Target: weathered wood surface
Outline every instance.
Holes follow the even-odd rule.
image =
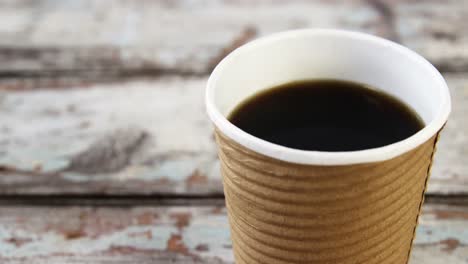
[[[466,27],[466,19],[468,15],[468,0],[450,0],[446,1],[434,0],[418,0],[414,1],[406,0],[382,0],[390,8],[382,10],[386,10],[388,20],[395,30],[395,40],[413,49],[426,57],[442,71],[468,71],[468,27]]]
[[[211,207],[139,207],[122,209],[116,208],[66,207],[53,208],[29,207],[22,208],[2,207],[0,218],[0,261],[5,264],[20,263],[172,263],[232,263],[233,259],[227,217],[224,207]],[[421,219],[410,264],[438,264],[442,263],[459,264],[468,264],[468,209],[464,207],[455,207],[426,205]]]
[[[225,263],[231,263],[233,259],[227,218],[223,207],[162,207],[158,208],[144,207],[118,209],[102,208],[65,207],[54,208],[28,207],[22,208],[2,207],[0,218],[0,263],[65,263]]]
[[[0,263],[12,264],[39,263],[121,263],[233,263],[225,208],[219,207],[222,188],[211,126],[204,112],[203,95],[207,75],[217,62],[233,49],[254,38],[284,30],[309,27],[326,27],[350,29],[376,34],[404,44],[425,56],[445,73],[453,96],[453,113],[441,138],[428,192],[450,203],[465,203],[468,192],[468,85],[468,26],[468,0],[360,0],[340,1],[216,0],[139,1],[45,0],[0,0]],[[425,205],[410,264],[468,264],[468,207]],[[19,204],[66,204],[108,205],[113,207],[36,207]],[[193,207],[149,207],[153,204],[181,204]],[[133,81],[126,77],[158,77]],[[109,194],[117,200],[106,199]]]
[[[124,1],[58,1],[24,1],[3,3],[1,15],[8,21],[0,35],[0,45],[7,48],[0,50],[0,59],[7,62],[0,67],[0,72],[28,72],[41,74],[58,71],[79,71],[86,72],[105,71],[130,72],[142,70],[148,72],[207,73],[233,43],[238,41],[243,42],[252,37],[276,31],[309,26],[330,26],[360,29],[365,26],[370,31],[378,26],[378,13],[367,3],[357,3],[331,4],[326,1],[311,2],[300,0],[291,1],[286,4],[278,1],[258,1],[254,3],[249,1]]]
[[[6,76],[50,76],[85,75],[98,78],[108,75],[125,76],[172,73],[179,74],[207,74],[217,62],[233,48],[253,38],[279,31],[299,28],[314,27],[343,28],[373,33],[402,43],[422,53],[441,69],[445,71],[468,71],[468,31],[465,20],[468,15],[468,0],[427,1],[419,0],[398,0],[306,1],[302,0],[280,1],[267,0],[253,1],[233,1],[229,0],[209,1],[198,0],[162,1],[129,1],[125,0],[105,1],[77,0],[73,1],[49,0],[31,1],[27,0],[9,1],[2,0],[0,4],[0,62],[0,74]],[[32,83],[21,80],[21,86],[36,87]]]
[[[453,75],[449,74],[444,74],[450,90],[452,99],[452,113],[442,133],[438,144],[428,188],[428,193],[433,194],[468,194],[468,117],[468,75],[464,74]]]
[[[203,98],[206,77],[193,77],[187,78],[168,77],[155,80],[136,81],[103,85],[99,84],[62,90],[0,91],[0,194],[141,194],[222,195],[222,187],[211,125],[205,113]],[[468,76],[461,74],[446,74],[453,98],[453,114],[442,135],[429,186],[429,194],[468,194],[468,127],[466,121],[468,110]]]
[[[41,90],[30,92],[1,92],[0,115],[0,165],[4,167],[0,174],[0,194],[98,193],[105,194],[146,194],[153,193],[206,194],[222,192],[218,163],[212,135],[212,127],[205,113],[203,102],[205,78],[184,78],[173,77],[152,81],[144,81],[62,90]]]

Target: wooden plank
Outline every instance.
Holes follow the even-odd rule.
[[[412,252],[410,264],[438,264],[443,263],[464,264],[468,264],[468,234],[467,230],[468,224],[468,207],[459,207],[440,205],[433,205],[427,204],[423,206],[423,213],[420,219],[415,241],[415,245]]]
[[[446,1],[430,0],[418,0],[414,1],[404,0],[384,0],[383,2],[389,6],[391,21],[398,37],[398,41],[424,55],[442,71],[468,71],[468,29],[466,26],[466,18],[468,15],[468,1],[464,0],[450,0]]]
[[[25,1],[0,1],[0,15],[2,22],[0,29],[0,74],[7,76],[35,76],[82,75],[98,78],[108,74],[115,76],[150,75],[167,73],[188,74],[208,73],[218,61],[234,48],[253,38],[289,29],[319,27],[351,29],[375,34],[401,42],[425,55],[442,69],[459,71],[468,69],[468,31],[463,20],[468,16],[467,0],[431,1],[414,0],[324,1],[306,1],[302,0],[280,1],[264,0],[252,2],[223,0],[215,1],[148,1],[102,1],[82,0],[70,1],[51,0]]]
[[[0,91],[0,195],[77,194],[144,195],[148,194],[169,195],[222,195],[222,187],[211,125],[204,109],[203,97],[206,77],[181,78],[177,77],[168,77],[155,80],[136,81],[103,85],[99,84],[64,90]],[[460,74],[446,75],[453,97],[453,113],[442,135],[429,186],[428,194],[468,194],[468,189],[468,128],[465,117],[468,113],[468,78]]]
[[[205,78],[195,78],[183,79],[175,77],[151,81],[141,81],[108,85],[99,85],[69,90],[43,90],[31,92],[5,92],[1,94],[0,165],[3,169],[0,186],[0,194],[51,194],[55,193],[144,194],[156,193],[163,194],[201,194],[220,193],[222,189],[217,159],[211,125],[205,113],[203,102]]]
[[[168,72],[205,73],[234,46],[239,45],[253,37],[269,33],[293,28],[315,26],[340,27],[372,31],[378,26],[377,13],[369,5],[359,2],[337,2],[292,0],[287,3],[266,0],[253,2],[247,1],[147,1],[93,1],[89,0],[69,1],[41,1],[0,2],[0,15],[6,23],[0,33],[0,59],[4,62],[0,67],[0,72],[24,72],[44,74],[48,72],[112,70],[127,72],[142,70],[153,73]]]
[[[428,188],[428,194],[450,194],[459,195],[468,194],[468,125],[466,121],[468,112],[468,77],[464,74],[446,74],[445,77],[451,92],[452,102],[452,113],[441,135],[435,156]]]
[[[140,207],[128,209],[108,208],[73,207],[50,208],[32,207],[19,208],[11,207],[2,207],[0,218],[0,262],[5,263],[71,263],[232,263],[231,243],[229,237],[227,218],[223,207]]]
[[[65,207],[60,208],[46,207],[1,207],[0,224],[0,260],[5,264],[21,263],[106,263],[233,263],[233,259],[227,217],[224,207],[136,207],[128,209],[117,208]],[[419,226],[410,264],[432,264],[439,263],[462,264],[468,263],[468,209],[464,207],[426,205]]]

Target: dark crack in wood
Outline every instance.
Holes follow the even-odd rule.
[[[133,128],[118,130],[106,135],[92,143],[88,148],[71,159],[71,165],[65,170],[82,173],[109,173],[118,171],[130,164],[132,156],[135,155],[149,138],[149,134],[145,131]]]
[[[371,7],[375,9],[380,15],[378,29],[380,35],[386,38],[396,42],[400,42],[400,38],[397,32],[395,24],[395,15],[394,11],[390,5],[383,0],[367,0]]]
[[[221,60],[234,50],[256,37],[258,33],[256,28],[252,26],[246,26],[240,33],[231,43],[222,49],[221,50],[218,55],[214,57],[211,61],[207,70],[207,72],[211,72]]]
[[[46,207],[53,206],[58,207],[81,206],[104,207],[116,207],[120,208],[124,207],[147,206],[217,206],[221,207],[225,205],[224,194],[198,195],[172,195],[168,194],[140,195],[87,195],[0,195],[0,206],[7,206],[16,207],[33,206]]]

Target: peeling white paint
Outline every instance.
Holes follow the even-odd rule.
[[[102,235],[95,239],[85,237],[76,239],[66,239],[62,234],[54,232],[47,232],[36,235],[32,235],[25,231],[21,230],[6,230],[0,226],[0,256],[18,258],[40,256],[58,254],[65,254],[84,255],[107,250],[114,246],[128,246],[140,249],[166,250],[167,242],[172,233],[177,233],[176,227],[166,226],[145,227],[131,226],[123,230]],[[13,233],[15,237],[28,238],[33,240],[18,247],[11,243],[4,242],[12,237]],[[145,232],[151,232],[153,238],[149,239],[145,236],[135,236],[134,233],[143,233]]]
[[[183,239],[185,243],[191,251],[195,251],[195,249],[198,245],[205,244],[209,247],[206,252],[199,252],[198,255],[206,257],[214,257],[216,256],[227,262],[233,262],[234,258],[232,252],[229,228],[227,216],[225,214],[221,215],[204,215],[192,219],[190,226],[185,229]]]

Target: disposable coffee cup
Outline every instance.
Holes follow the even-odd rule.
[[[219,63],[209,78],[206,91],[206,105],[209,116],[214,124],[236,263],[284,264],[289,263],[357,263],[402,264],[408,262],[439,133],[446,122],[451,108],[449,91],[443,77],[429,62],[409,49],[387,40],[366,34],[339,30],[299,30],[276,34],[253,41],[235,50]],[[355,151],[331,152],[298,150],[270,143],[246,133],[229,122],[226,116],[245,99],[262,90],[293,81],[311,79],[334,79],[352,81],[376,87],[398,98],[413,108],[425,122],[424,128],[409,138],[383,147]]]

